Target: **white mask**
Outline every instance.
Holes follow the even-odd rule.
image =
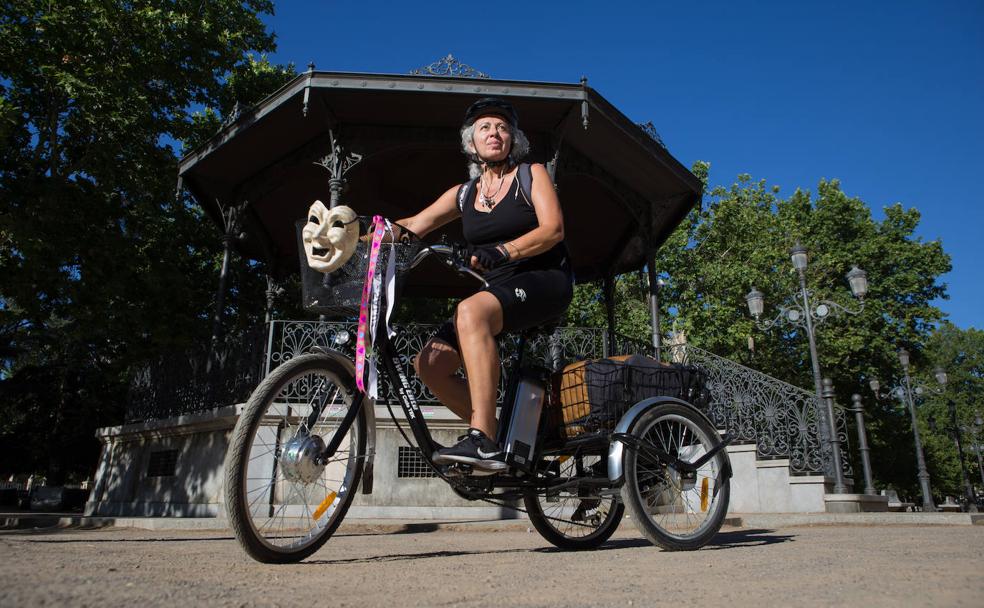
[[[308,221],[302,229],[302,238],[308,263],[312,269],[324,273],[329,273],[344,265],[355,251],[359,236],[359,226],[356,220],[358,215],[349,207],[342,205],[329,210],[320,200],[314,202],[308,212]]]

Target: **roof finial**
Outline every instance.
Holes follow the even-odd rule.
[[[437,76],[446,77],[473,78],[490,79],[489,75],[482,72],[457,60],[450,52],[447,56],[429,65],[410,71],[411,75]]]

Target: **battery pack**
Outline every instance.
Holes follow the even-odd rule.
[[[535,453],[538,429],[545,391],[545,384],[537,378],[522,378],[518,385],[515,398],[508,423],[508,429],[504,445],[506,462],[511,466],[527,472],[532,472]]]

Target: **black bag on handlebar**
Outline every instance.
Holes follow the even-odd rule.
[[[552,406],[561,436],[568,439],[587,433],[611,431],[625,412],[637,403],[649,397],[668,396],[685,400],[701,409],[706,409],[709,399],[704,372],[698,368],[679,364],[665,364],[644,355],[629,355],[602,359],[582,361],[569,365],[554,376]]]

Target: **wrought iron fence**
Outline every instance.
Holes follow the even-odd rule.
[[[265,333],[261,329],[227,340],[211,354],[211,363],[207,352],[193,352],[154,363],[139,370],[134,376],[126,416],[127,422],[167,417],[244,401],[263,376],[290,359],[310,351],[315,346],[337,350],[353,357],[356,326],[352,323],[287,320],[273,321]],[[708,376],[711,399],[707,414],[718,427],[726,429],[740,441],[755,442],[761,458],[789,458],[792,473],[832,473],[823,417],[815,394],[691,345],[664,346],[662,353],[665,360],[699,366]],[[553,370],[575,360],[634,353],[654,354],[650,343],[618,334],[612,344],[602,328],[560,327],[551,334],[538,335],[527,345],[533,362]],[[412,372],[412,359],[436,329],[435,325],[410,324],[399,326],[393,344],[419,404],[435,404],[439,402]],[[837,405],[834,413],[838,439],[846,451],[848,440],[845,411]],[[385,375],[380,376],[380,402],[398,403]],[[500,356],[504,361],[516,350],[516,340],[500,340]],[[501,400],[505,391],[502,378],[497,397]],[[850,464],[844,459],[845,474],[851,475]]]
[[[282,320],[272,322],[268,343],[267,372],[292,358],[308,352],[315,346],[334,349],[350,357],[354,356],[354,339],[356,328],[354,323]],[[568,362],[579,359],[605,356],[607,348],[603,330],[594,328],[561,327],[551,335],[538,335],[529,342],[527,352],[532,361],[550,369],[558,369]],[[422,404],[437,404],[438,400],[412,371],[412,359],[439,326],[425,324],[395,325],[396,335],[392,342],[418,402]],[[399,403],[385,375],[380,375],[380,403]],[[514,353],[518,342],[507,338],[499,343],[500,358],[504,361]],[[501,377],[497,397],[501,401],[505,391],[505,379]],[[348,339],[342,341],[343,331],[347,333]]]
[[[758,456],[764,458],[789,458],[792,473],[832,475],[833,471],[820,404],[815,394],[691,345],[664,346],[663,353],[669,360],[696,366],[704,370],[708,377],[711,400],[707,413],[716,426],[726,429],[739,441],[756,442]],[[837,405],[835,409],[835,422],[839,441],[846,451],[848,440],[845,411]],[[844,459],[845,474],[851,475],[850,464]]]
[[[133,370],[131,378],[124,422],[130,423],[193,413],[227,405],[244,402],[263,376],[265,361],[264,343],[267,337],[263,326],[239,335],[227,337],[213,349],[205,347],[167,356]]]

